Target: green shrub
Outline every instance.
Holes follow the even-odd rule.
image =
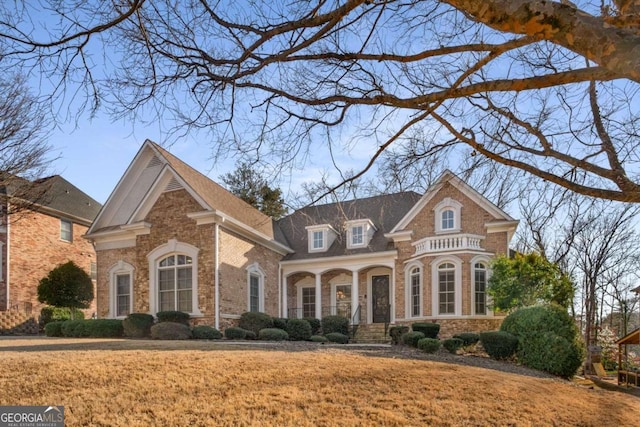
[[[433,353],[437,352],[440,348],[441,344],[440,340],[431,338],[421,338],[417,343],[417,348],[425,352],[429,353]]]
[[[181,323],[185,325],[189,326],[190,315],[187,313],[179,311],[162,311],[155,314],[158,319],[158,322],[164,322]]]
[[[510,333],[502,331],[489,331],[480,333],[480,340],[484,349],[490,357],[498,360],[507,359],[514,355],[518,346],[518,338]]]
[[[277,328],[267,328],[260,330],[258,336],[260,340],[273,341],[281,341],[290,339],[288,333],[284,330]]]
[[[304,341],[309,340],[312,334],[312,330],[311,326],[307,320],[301,319],[290,319],[287,323],[287,328],[286,330],[289,336],[289,339],[293,341]]]
[[[508,315],[503,322],[501,329],[518,337],[519,343],[516,355],[519,363],[532,368],[545,371],[566,378],[573,376],[582,364],[584,357],[584,348],[579,331],[574,321],[564,308],[556,305],[540,305],[519,309]]]
[[[53,321],[47,323],[44,328],[45,335],[48,337],[61,337],[63,336],[62,329],[63,321]]]
[[[472,346],[476,344],[480,339],[480,338],[479,334],[470,332],[466,332],[468,333],[462,333],[454,335],[453,334],[453,338],[457,338],[462,340],[463,342],[463,346],[466,347]]]
[[[242,340],[246,338],[247,334],[247,330],[237,327],[229,327],[224,330],[224,335],[227,339],[236,340]]]
[[[258,335],[254,332],[250,330],[245,330],[245,339],[250,340],[256,340],[258,337]]]
[[[284,318],[273,318],[273,327],[276,328],[284,330],[286,330],[286,326],[288,321],[288,319]]]
[[[152,315],[144,313],[131,313],[122,321],[124,336],[134,338],[140,338],[149,337],[151,333],[150,329],[154,322],[154,319]]]
[[[68,337],[88,337],[89,335],[88,331],[85,327],[84,320],[69,320],[62,323],[61,329],[63,336]]]
[[[345,318],[346,317],[332,315],[324,317],[321,321],[323,335],[327,336],[329,334],[336,332],[348,336],[349,332],[349,319]]]
[[[319,333],[321,329],[322,323],[321,325],[321,320],[313,317],[304,317],[303,319],[309,322],[312,331],[312,335],[315,335]]]
[[[206,325],[199,325],[192,328],[192,336],[194,339],[211,340],[216,340],[222,338],[222,333],[217,329],[213,327]]]
[[[42,329],[50,322],[55,321],[60,321],[71,320],[71,314],[73,310],[74,320],[80,320],[84,319],[84,313],[77,308],[72,310],[71,309],[62,307],[45,306],[41,310],[39,320],[39,324]]]
[[[338,332],[332,332],[330,333],[325,335],[328,341],[335,343],[344,344],[348,344],[350,338],[346,335]]]
[[[91,337],[96,338],[100,338],[123,337],[123,321],[116,319],[89,319],[87,320],[83,320],[86,333]]]
[[[427,323],[419,322],[412,324],[412,331],[417,332],[423,332],[424,336],[428,338],[437,339],[440,328],[440,324],[434,323]]]
[[[241,315],[238,326],[244,329],[249,331],[253,331],[257,335],[260,330],[267,328],[274,328],[274,323],[272,317],[265,313],[257,312],[245,312]]]
[[[170,340],[185,340],[190,339],[192,335],[190,327],[183,323],[164,321],[151,326],[151,336],[153,339]]]
[[[313,335],[310,337],[310,341],[319,343],[323,343],[328,342],[328,341],[327,337],[319,335]]]
[[[397,345],[402,343],[402,336],[410,331],[408,326],[394,326],[390,328],[389,329],[389,334],[391,338],[394,345]]]
[[[457,351],[463,346],[464,342],[464,341],[458,338],[449,338],[451,339],[446,339],[442,342],[442,346],[448,351],[453,354],[457,354]]]
[[[402,340],[405,345],[409,345],[413,347],[417,347],[417,344],[419,340],[425,338],[425,337],[424,333],[420,332],[412,331],[414,332],[409,332],[403,335],[402,336]]]

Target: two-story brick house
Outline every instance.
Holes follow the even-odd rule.
[[[495,254],[506,253],[518,222],[448,171],[423,195],[407,192],[301,209],[276,222],[265,216],[151,141],[146,141],[98,215],[87,236],[95,243],[98,261],[97,299],[99,317],[123,317],[132,312],[155,313],[162,310],[182,310],[190,313],[195,323],[204,323],[223,328],[233,324],[244,311],[261,311],[280,317],[321,317],[328,314],[343,315],[360,324],[397,324],[418,321],[437,321],[443,325],[443,334],[464,330],[493,329],[499,322],[489,307],[486,291],[490,260]]]
[[[40,280],[59,264],[72,261],[90,273],[95,274],[97,262],[93,245],[83,237],[102,205],[96,201],[59,175],[56,175],[29,183],[31,200],[17,200],[10,187],[2,192],[8,196],[2,199],[2,216],[0,230],[0,310],[20,311],[37,317],[43,305],[37,300],[37,288]],[[14,209],[6,203],[22,206],[17,212],[6,215]],[[95,299],[92,306],[86,310],[86,314],[92,314],[96,309]]]

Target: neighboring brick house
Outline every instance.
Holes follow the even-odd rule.
[[[37,316],[44,305],[37,301],[37,288],[40,280],[59,264],[72,261],[90,273],[95,273],[97,262],[93,245],[83,237],[101,207],[99,203],[60,176],[58,175],[35,181],[32,192],[34,199],[26,202],[12,198],[10,189],[7,203],[15,205],[19,203],[24,206],[7,217],[6,212],[11,211],[11,207],[2,206],[3,215],[0,227],[0,310],[20,311]],[[90,315],[96,311],[96,300],[84,313]]]
[[[277,222],[262,214],[151,141],[146,141],[100,212],[87,235],[95,244],[98,260],[97,298],[99,317],[123,317],[130,312],[155,312],[175,309],[190,312],[195,323],[206,323],[221,328],[234,324],[244,311],[262,311],[280,317],[320,317],[330,314],[343,315],[360,324],[399,324],[417,321],[436,321],[442,324],[443,336],[459,331],[493,329],[502,320],[489,309],[486,292],[490,260],[494,255],[507,253],[517,222],[450,172],[445,172],[425,195],[406,192],[300,209]]]

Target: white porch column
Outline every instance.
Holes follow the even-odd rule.
[[[352,271],[352,277],[351,300],[351,321],[355,324],[359,324],[359,319],[354,319],[353,317],[355,313],[358,308],[359,302],[359,293],[358,272],[356,271]]]
[[[286,276],[281,273],[280,277],[281,277],[283,285],[282,288],[282,296],[283,300],[282,303],[283,310],[282,317],[284,318],[288,318],[288,277]]]
[[[321,274],[317,273],[315,275],[315,310],[316,318],[320,319],[322,318],[322,314],[321,310],[322,308],[321,293]]]

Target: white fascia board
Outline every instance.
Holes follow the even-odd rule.
[[[506,232],[515,231],[515,230],[519,224],[519,220],[514,220],[512,221],[506,221],[494,222],[485,224],[486,230],[487,228],[487,233],[491,233]]]
[[[307,272],[320,274],[330,270],[340,269],[344,269],[352,271],[359,271],[364,268],[372,266],[384,266],[390,268],[394,268],[397,257],[397,250],[393,250],[383,252],[341,256],[337,256],[322,258],[315,258],[299,260],[281,261],[280,265],[285,276],[299,272]]]
[[[406,230],[402,231],[399,231],[387,233],[383,234],[385,238],[393,240],[394,242],[409,241],[410,241],[412,236],[413,232],[412,230]]]

